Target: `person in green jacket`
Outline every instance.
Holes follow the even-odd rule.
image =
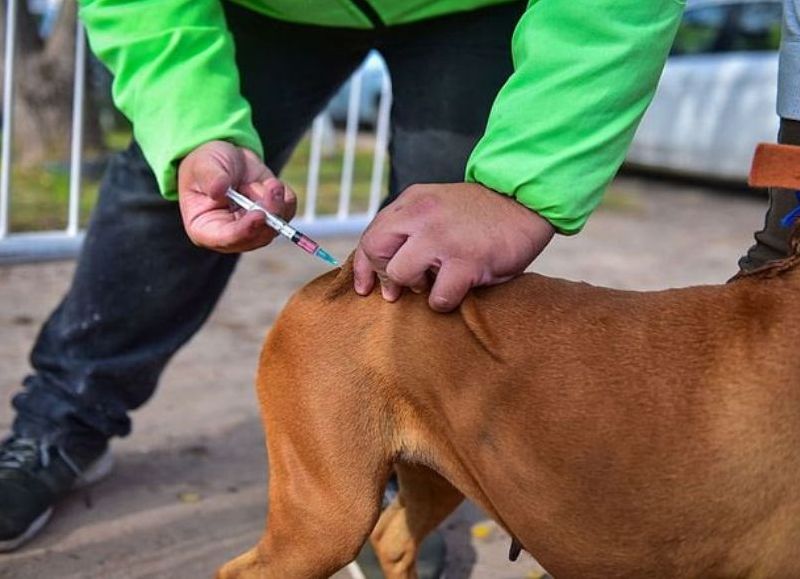
[[[295,193],[276,176],[315,116],[371,49],[381,52],[392,76],[390,205],[378,214],[357,245],[354,290],[366,295],[378,284],[386,300],[396,300],[404,287],[422,292],[433,270],[430,307],[442,312],[456,308],[471,287],[503,282],[522,272],[557,232],[570,235],[580,231],[624,157],[638,123],[652,97],[683,10],[679,0],[306,0],[160,0],[81,0],[81,13],[93,52],[112,70],[114,102],[133,124],[134,143],[109,163],[71,288],[42,329],[30,357],[34,370],[12,402],[17,412],[11,436],[0,446],[0,551],[17,548],[45,525],[54,504],[72,489],[102,477],[110,469],[109,439],[130,433],[129,412],[148,400],[167,361],[205,321],[225,286],[240,252],[267,245],[275,235],[258,216],[233,212],[223,193],[231,185],[288,220],[295,212]]]

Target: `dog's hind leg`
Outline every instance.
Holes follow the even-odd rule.
[[[384,510],[371,536],[371,541],[379,560],[386,579],[415,579],[417,575],[415,565],[418,548],[425,536],[438,526],[463,500],[463,495],[446,480],[429,468],[419,465],[402,463],[396,465],[399,487],[398,498]]]

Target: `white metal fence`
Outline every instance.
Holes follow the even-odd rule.
[[[86,80],[86,42],[84,29],[79,22],[76,31],[75,69],[69,171],[69,197],[66,229],[40,232],[9,232],[11,199],[12,195],[24,195],[25,191],[12,189],[13,110],[15,67],[15,38],[18,4],[21,0],[6,0],[6,17],[2,119],[2,147],[0,151],[0,263],[8,263],[62,258],[75,256],[84,237],[79,227],[80,219],[83,114]],[[374,127],[375,133],[368,206],[364,212],[354,212],[351,207],[362,89],[363,70],[359,69],[351,79],[346,121],[338,207],[334,214],[319,214],[318,206],[321,161],[323,156],[323,139],[326,128],[324,113],[313,122],[310,138],[310,152],[304,209],[294,222],[312,237],[360,232],[376,212],[383,194],[383,177],[389,131],[389,113],[391,105],[391,88],[388,75],[382,75],[377,116]]]

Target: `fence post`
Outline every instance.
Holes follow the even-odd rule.
[[[68,221],[66,231],[67,235],[74,236],[78,235],[79,221],[83,134],[83,123],[86,61],[85,52],[85,31],[80,20],[76,18],[76,36],[72,123],[70,163],[69,204]]]
[[[9,222],[10,189],[11,167],[11,158],[13,135],[13,114],[15,47],[17,12],[17,0],[7,0],[6,18],[3,91],[2,146],[0,154],[0,240],[8,235]]]

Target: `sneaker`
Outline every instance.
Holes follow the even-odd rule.
[[[52,514],[54,505],[72,490],[96,482],[109,474],[113,465],[113,459],[107,447],[99,454],[94,453],[90,456],[82,456],[76,452],[68,454],[62,449],[35,439],[11,436],[0,444],[0,553],[14,550],[35,536],[44,526]]]

